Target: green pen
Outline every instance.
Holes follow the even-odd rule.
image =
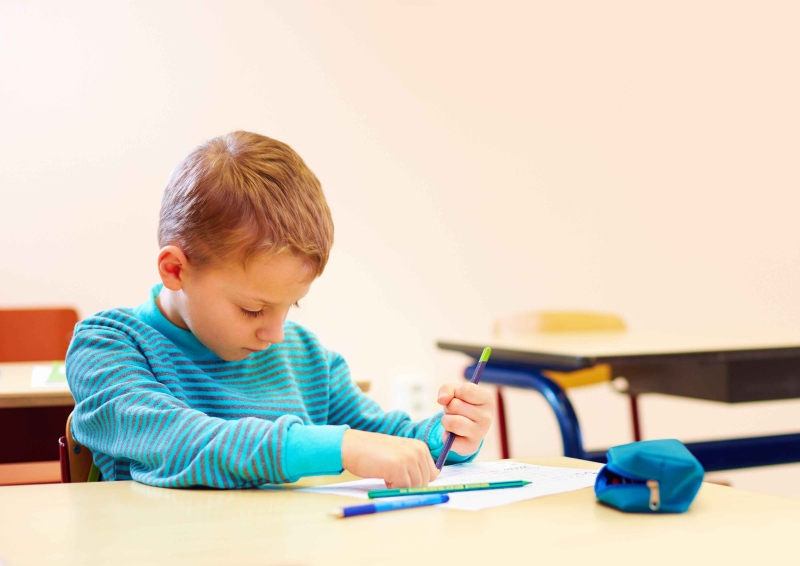
[[[367,493],[369,498],[377,498],[437,493],[441,493],[482,490],[522,487],[531,483],[530,481],[518,480],[514,481],[490,482],[483,483],[461,484],[442,486],[434,486],[411,488],[391,489],[371,490]]]

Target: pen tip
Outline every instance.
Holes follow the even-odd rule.
[[[488,361],[489,357],[491,354],[491,348],[487,347],[483,349],[483,351],[481,356],[479,362],[484,362]]]
[[[332,516],[337,518],[341,518],[345,515],[344,514],[342,509],[336,509],[329,514]]]

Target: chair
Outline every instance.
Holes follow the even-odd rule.
[[[66,357],[73,330],[78,322],[78,312],[71,308],[37,308],[35,309],[0,309],[0,362],[45,362],[53,360],[62,360]]]
[[[579,332],[595,332],[624,331],[627,327],[621,318],[612,314],[584,311],[540,311],[527,312],[499,319],[493,325],[493,338],[504,338],[542,333]],[[568,372],[544,370],[540,373],[555,382],[564,390],[611,380],[611,368],[604,363],[590,368]],[[502,387],[497,387],[497,419],[501,445],[502,458],[510,458],[504,399]],[[641,439],[638,416],[638,403],[635,396],[631,394],[631,403],[634,437],[637,441]]]
[[[38,439],[57,438],[61,434],[70,407],[22,407],[0,409],[0,430],[23,432],[7,436],[0,459],[0,485],[31,483],[53,483],[59,481],[57,456],[51,439],[48,443]],[[75,324],[79,321],[78,312],[72,308],[15,308],[0,310],[0,363],[53,361],[65,359]]]
[[[30,309],[0,309],[0,362],[26,362],[64,360],[70,343],[74,328],[79,319],[77,311],[71,308],[34,308]]]
[[[58,442],[59,448],[61,479],[61,483],[74,483],[98,481],[100,476],[98,468],[94,465],[91,451],[85,447],[76,442],[72,435],[71,428],[72,413],[71,412],[67,420],[65,435],[59,438]]]

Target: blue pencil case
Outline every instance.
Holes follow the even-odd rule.
[[[623,511],[649,513],[681,513],[688,509],[700,488],[704,475],[704,470],[701,464],[681,442],[675,439],[665,439],[636,442],[614,447],[607,452],[607,463],[600,471],[595,482],[595,494],[601,502]]]

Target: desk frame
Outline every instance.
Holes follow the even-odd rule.
[[[584,450],[581,430],[577,415],[565,391],[556,383],[542,374],[542,370],[569,371],[593,366],[598,363],[625,364],[659,361],[659,356],[588,358],[541,354],[536,353],[534,362],[529,356],[513,351],[493,348],[492,360],[487,364],[482,375],[482,382],[505,386],[533,389],[542,395],[555,414],[562,437],[564,456],[604,463],[607,450],[589,451]],[[707,472],[800,462],[800,433],[759,437],[728,439],[685,444],[688,448],[697,457]],[[660,356],[673,362],[682,357],[710,363],[734,363],[756,359],[774,359],[774,353],[742,351],[732,351],[723,353],[704,353]],[[482,350],[439,341],[438,346],[443,349],[460,351],[478,359]],[[790,358],[800,354],[800,348],[785,348],[779,353],[778,358]],[[466,368],[464,375],[469,380],[475,369],[474,364]],[[635,389],[629,393],[636,394],[649,391]]]

